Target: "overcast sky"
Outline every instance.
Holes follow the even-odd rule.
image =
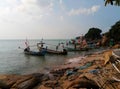
[[[104,0],[0,0],[0,39],[26,39],[26,37],[30,39],[39,39],[43,38],[44,39],[68,39],[73,38],[80,35],[85,34],[91,27],[95,27],[99,28],[104,32],[108,31],[113,24],[119,20],[120,20],[120,7],[116,6],[107,5],[107,7],[104,6]]]

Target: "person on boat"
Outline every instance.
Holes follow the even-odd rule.
[[[58,46],[60,46],[60,43],[58,43]]]
[[[26,52],[30,52],[30,47],[29,46],[23,50]]]
[[[62,41],[59,47],[61,48],[59,49],[64,49],[64,43]]]
[[[67,54],[67,50],[65,49],[63,49],[63,51],[66,55]]]
[[[86,39],[83,39],[82,44],[83,49],[84,48],[88,46],[87,45]]]
[[[102,46],[101,45],[101,41],[99,40],[96,44],[95,46],[98,47]]]
[[[58,50],[58,46],[56,46],[56,52]]]
[[[114,39],[110,39],[109,45],[110,47],[114,46]]]
[[[82,40],[83,40],[82,36],[80,36],[76,43],[76,48],[81,48],[82,44]]]
[[[74,45],[74,49],[76,49],[76,42]]]
[[[46,51],[48,48],[48,46],[46,46]]]
[[[43,42],[41,45],[41,48],[43,48]]]
[[[43,44],[37,43],[37,47],[40,52],[43,47]]]
[[[66,46],[68,46],[68,42],[66,40]]]
[[[25,42],[26,48],[23,50],[26,52],[30,52],[30,49],[29,44],[27,38]]]
[[[62,44],[62,48],[64,49],[64,44]]]

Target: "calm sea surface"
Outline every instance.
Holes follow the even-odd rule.
[[[44,57],[40,56],[38,57],[34,56],[26,55],[23,53],[23,49],[21,48],[25,48],[25,40],[0,40],[0,74],[26,74],[35,72],[40,71],[42,72],[43,71],[54,66],[62,64],[68,59],[76,56],[82,56],[87,52],[69,52],[68,55],[50,55],[46,54]],[[48,48],[55,49],[55,45],[57,45],[57,44],[62,42],[64,43],[67,41],[65,40],[44,40],[44,41],[48,47]],[[40,42],[40,40],[29,40],[29,44],[33,47],[30,49],[35,50],[37,50],[36,45],[36,43]],[[21,49],[18,48],[20,45]]]

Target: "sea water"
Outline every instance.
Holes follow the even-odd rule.
[[[23,51],[26,46],[25,45],[25,41],[27,40],[0,40],[0,74],[27,74],[37,72],[42,72],[53,67],[54,66],[60,65],[64,63],[67,59],[77,56],[82,56],[86,53],[84,52],[68,52],[68,55],[53,55],[47,54],[44,56],[37,56],[25,55]],[[51,49],[55,49],[59,42],[60,43],[64,43],[65,46],[66,41],[69,41],[67,40],[43,40],[44,44],[45,42],[45,48],[46,46]],[[33,50],[37,50],[37,46],[36,48],[37,43],[41,42],[41,40],[28,40],[28,44],[30,45],[32,51]],[[58,49],[61,50],[61,49],[62,48]]]

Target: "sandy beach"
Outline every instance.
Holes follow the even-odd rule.
[[[82,88],[87,89],[120,89],[120,80],[119,82],[120,77],[120,73],[114,68],[112,64],[111,59],[112,53],[111,55],[112,50],[107,50],[99,53],[95,53],[81,57],[77,57],[70,59],[69,59],[62,65],[53,67],[49,72],[45,74],[40,72],[26,75],[10,75],[4,74],[6,75],[0,75],[0,89],[84,89]],[[120,70],[120,66],[119,63],[116,63],[117,68],[119,68]]]

